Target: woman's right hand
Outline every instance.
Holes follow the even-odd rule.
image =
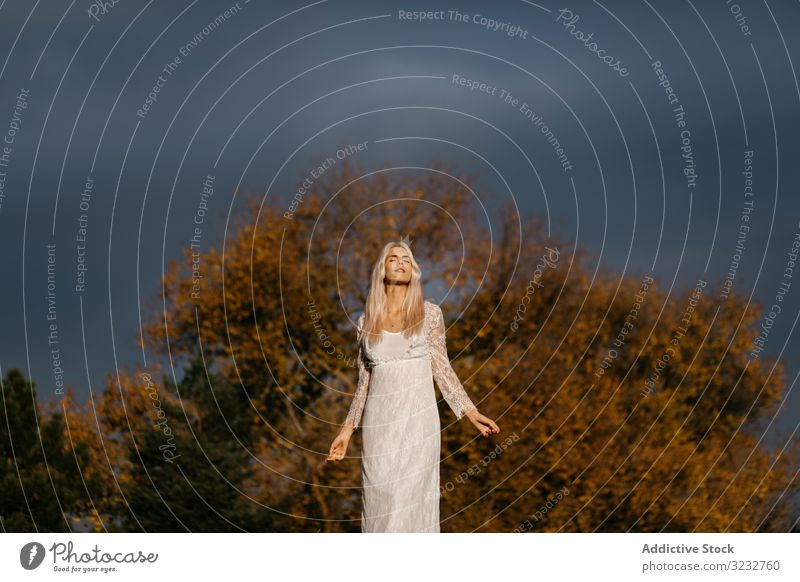
[[[329,454],[326,460],[330,460],[337,461],[343,459],[345,455],[353,429],[347,426],[344,426],[334,440],[330,448]]]

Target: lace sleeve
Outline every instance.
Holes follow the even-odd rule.
[[[457,417],[461,419],[467,410],[476,408],[467,394],[452,367],[447,354],[446,343],[446,338],[443,315],[441,309],[438,305],[432,304],[429,314],[428,342],[431,348],[432,370],[434,378],[444,398]]]
[[[358,427],[365,404],[367,395],[370,376],[369,364],[364,353],[361,340],[361,332],[363,327],[364,315],[359,316],[358,325],[358,354],[357,358],[358,378],[357,385],[349,411],[344,424],[351,424],[354,429]]]

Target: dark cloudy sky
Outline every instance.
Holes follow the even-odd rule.
[[[204,248],[221,243],[228,215],[242,209],[232,191],[255,192],[287,200],[313,166],[347,144],[368,143],[353,159],[366,168],[429,166],[440,159],[481,176],[477,195],[490,211],[511,198],[525,211],[546,215],[553,236],[576,240],[598,256],[597,267],[638,275],[652,271],[679,301],[699,278],[718,283],[729,270],[742,223],[749,226],[733,288],[768,306],[774,302],[800,222],[798,145],[800,4],[793,1],[662,0],[583,2],[347,2],[118,1],[103,11],[89,0],[4,1],[0,3],[0,133],[11,140],[0,163],[0,230],[4,261],[0,362],[3,372],[14,366],[33,376],[43,397],[54,392],[48,324],[47,245],[54,243],[58,336],[66,382],[83,395],[102,388],[105,374],[143,359],[136,346],[140,302],[155,295],[164,263],[189,242],[204,180],[214,175],[214,192],[201,238]],[[765,352],[786,357],[790,388],[798,376],[800,281],[793,283],[770,330]],[[75,292],[79,217],[87,213],[85,290]],[[793,430],[800,416],[800,399],[793,390],[778,423]],[[745,197],[745,152],[752,152],[752,197]],[[79,206],[88,177],[93,183],[88,211]],[[418,10],[435,11],[425,22],[405,17]],[[753,201],[748,223],[742,221],[746,201]],[[476,86],[453,83],[454,74]]]

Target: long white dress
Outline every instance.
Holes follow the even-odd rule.
[[[443,315],[439,305],[426,301],[424,324],[420,332],[407,339],[402,332],[393,333],[384,331],[382,341],[370,347],[360,340],[358,354],[358,383],[347,418],[355,428],[361,426],[363,447],[362,456],[362,503],[361,532],[439,532],[440,477],[439,472],[441,439],[439,418],[433,379],[458,419],[474,406],[452,368],[447,353]],[[358,320],[359,338],[363,328],[364,314]]]

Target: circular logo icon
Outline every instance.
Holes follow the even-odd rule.
[[[43,545],[37,542],[29,542],[23,546],[20,552],[20,562],[23,568],[27,570],[32,570],[38,567],[43,561],[45,557],[45,549]]]

